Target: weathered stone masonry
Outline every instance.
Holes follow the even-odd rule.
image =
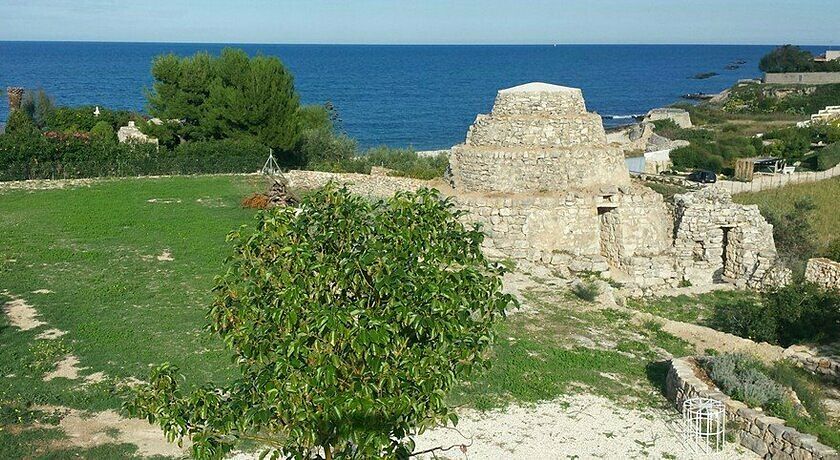
[[[687,280],[694,285],[729,282],[752,287],[783,282],[785,274],[774,272],[776,256],[771,226],[764,221],[756,207],[734,204],[726,191],[712,190],[678,196],[674,217],[660,195],[643,186],[632,184],[620,150],[608,145],[599,116],[586,112],[581,90],[540,83],[533,83],[500,91],[490,115],[479,115],[467,135],[465,143],[452,148],[448,178],[459,206],[469,212],[466,222],[480,222],[487,233],[486,247],[501,256],[580,271],[598,271],[642,289],[657,286],[675,286]]]
[[[840,291],[840,262],[836,262],[826,258],[813,258],[808,261],[805,274],[806,279],[824,288]]]

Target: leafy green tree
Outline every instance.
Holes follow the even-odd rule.
[[[210,326],[233,352],[242,376],[222,389],[209,386],[188,392],[181,389],[177,369],[166,364],[153,371],[150,383],[137,389],[134,399],[126,405],[130,413],[160,425],[170,439],[190,437],[195,458],[221,458],[241,438],[272,446],[274,458],[309,459],[407,457],[413,450],[412,435],[436,424],[457,423],[457,418],[444,401],[456,381],[488,365],[488,350],[494,340],[494,326],[514,299],[501,291],[502,266],[489,263],[479,249],[484,235],[476,228],[464,228],[451,202],[432,190],[399,193],[386,201],[371,201],[331,185],[305,198],[299,209],[281,208],[258,214],[255,228],[233,232],[234,252],[215,288],[216,298],[209,312]]]
[[[759,69],[764,72],[774,73],[795,72],[832,71],[840,71],[840,62],[831,61],[827,62],[816,62],[812,53],[793,45],[788,44],[776,48],[762,58],[759,63]]]
[[[273,148],[289,151],[296,146],[301,131],[299,97],[295,91],[292,75],[276,57],[258,56],[251,59],[243,50],[227,48],[217,58],[203,52],[183,59],[170,54],[156,58],[152,67],[152,74],[156,81],[147,97],[151,114],[162,119],[177,119],[183,122],[179,135],[188,140],[252,137]]]

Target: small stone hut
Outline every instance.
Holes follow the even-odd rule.
[[[659,286],[676,286],[687,281],[694,285],[729,282],[752,287],[767,283],[776,258],[771,226],[760,216],[757,207],[734,204],[726,191],[715,189],[678,196],[675,211],[669,210],[660,194],[631,180],[620,148],[608,145],[600,116],[587,112],[581,90],[543,83],[531,83],[499,91],[491,114],[478,116],[466,135],[466,142],[451,148],[448,178],[458,205],[469,212],[464,220],[483,224],[486,249],[502,257],[539,263],[574,271],[596,271],[641,289]]]

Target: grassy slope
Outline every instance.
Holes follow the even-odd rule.
[[[4,314],[0,316],[0,373],[10,377],[0,380],[0,409],[32,403],[59,405],[91,410],[118,407],[121,399],[115,392],[114,380],[130,377],[146,379],[150,365],[168,361],[179,365],[191,384],[229,379],[236,372],[218,338],[202,330],[213,280],[229,248],[223,240],[228,231],[250,221],[251,211],[240,209],[239,199],[262,185],[251,184],[254,179],[238,177],[182,177],[158,179],[127,179],[104,182],[85,188],[31,192],[19,191],[0,193],[0,290],[27,300],[48,325],[25,332],[9,326]],[[581,389],[628,402],[665,405],[658,390],[664,379],[664,349],[678,356],[688,353],[686,344],[653,327],[632,325],[628,316],[612,310],[585,311],[586,304],[561,288],[545,287],[526,292],[530,303],[538,307],[535,311],[515,314],[499,326],[500,338],[492,369],[472,379],[450,395],[452,402],[481,408],[500,407],[511,401],[534,402]],[[60,378],[44,383],[40,377],[68,352],[79,356],[82,376],[103,370],[112,380],[80,388],[79,382]],[[14,435],[0,429],[0,455],[15,457],[36,455],[32,448],[57,435],[46,431]],[[69,332],[57,342],[35,341],[36,334],[53,327]],[[156,256],[170,250],[174,261],[158,261]],[[111,446],[123,456],[130,455],[130,447]],[[49,294],[34,294],[39,288],[55,291]]]
[[[838,228],[840,228],[840,212],[838,212],[838,202],[840,202],[840,176],[832,179],[804,184],[790,185],[775,189],[760,192],[739,194],[734,197],[735,202],[747,204],[758,204],[761,209],[773,209],[780,213],[790,210],[797,199],[808,196],[812,198],[817,207],[811,216],[811,222],[819,236],[822,247],[838,235]]]
[[[9,326],[5,315],[0,315],[0,357],[0,405],[47,404],[97,410],[120,405],[113,381],[129,377],[146,379],[151,364],[169,361],[178,365],[192,383],[226,379],[235,371],[219,339],[203,330],[212,282],[226,254],[225,234],[248,220],[253,212],[239,208],[238,201],[255,186],[243,177],[186,177],[161,179],[127,179],[102,183],[86,188],[32,192],[11,190],[0,194],[0,291],[25,299],[48,325],[25,332]],[[79,357],[82,376],[103,370],[112,379],[80,389],[78,383],[60,378],[44,383],[41,378],[67,351]],[[14,457],[35,455],[27,438],[38,437],[45,442],[52,435],[47,431],[18,436],[14,444],[0,428],[0,454]],[[49,327],[69,332],[58,341],[35,341],[35,336]],[[158,261],[156,256],[171,250],[173,261]],[[149,203],[148,199],[172,199],[173,203]],[[34,294],[38,289],[50,289],[52,294]],[[0,294],[0,304],[9,299]]]

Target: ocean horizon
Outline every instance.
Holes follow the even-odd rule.
[[[0,87],[21,86],[31,89],[43,88],[62,105],[91,105],[144,112],[146,90],[152,87],[151,62],[155,55],[171,53],[184,56],[203,50],[214,54],[229,46],[242,48],[251,55],[260,54],[278,56],[295,76],[295,83],[303,104],[333,103],[341,120],[339,127],[363,146],[413,147],[420,150],[447,148],[462,141],[476,114],[489,112],[497,90],[533,81],[537,81],[582,88],[589,110],[602,114],[606,126],[626,123],[651,109],[679,102],[681,95],[689,93],[717,93],[741,79],[761,77],[757,61],[776,45],[697,45],[635,44],[547,45],[293,44],[116,42],[0,41]],[[822,54],[829,46],[811,45],[802,48]],[[9,107],[4,102],[0,106],[0,121],[6,121]],[[695,74],[717,72],[710,78],[694,79]],[[730,67],[737,61],[747,61],[736,68]]]

